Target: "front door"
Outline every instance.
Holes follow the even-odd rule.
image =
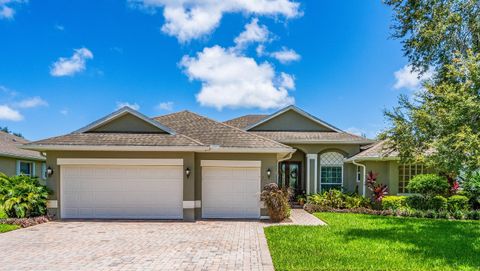
[[[280,178],[280,183],[279,181],[280,186],[285,187],[291,188],[295,194],[296,195],[301,194],[300,179],[301,181],[301,162],[289,161],[285,161],[280,163],[280,175],[279,173]]]

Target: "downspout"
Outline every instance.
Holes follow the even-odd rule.
[[[366,166],[362,164],[358,163],[354,160],[352,160],[352,162],[354,165],[362,167],[363,169],[364,174],[363,175],[363,189],[362,193],[365,198],[366,194]]]

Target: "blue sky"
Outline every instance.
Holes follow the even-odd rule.
[[[219,120],[225,120],[248,113],[269,113],[293,102],[302,109],[348,131],[365,133],[371,137],[386,125],[382,111],[395,105],[399,93],[410,93],[418,88],[418,79],[409,70],[402,54],[400,42],[390,38],[391,11],[379,1],[298,1],[290,0],[258,1],[247,4],[239,4],[235,1],[209,1],[183,0],[174,5],[165,0],[45,1],[2,0],[0,6],[0,126],[6,126],[32,140],[68,133],[81,127],[113,111],[122,104],[136,105],[143,114],[154,116],[187,109]]]

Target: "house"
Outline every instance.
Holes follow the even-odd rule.
[[[399,165],[396,157],[382,155],[382,143],[348,133],[294,106],[290,106],[270,115],[249,115],[230,120],[223,123],[186,111],[150,118],[130,108],[125,107],[72,133],[26,144],[25,149],[46,152],[49,174],[47,184],[53,192],[48,204],[49,210],[60,218],[172,219],[194,220],[201,218],[259,218],[268,215],[259,200],[260,189],[267,183],[274,182],[293,189],[296,194],[312,194],[335,188],[365,194],[365,173],[372,170],[380,173],[379,180],[392,186],[394,193],[401,192],[399,182],[403,185],[413,173],[419,173],[422,169],[405,165]]]
[[[20,148],[23,145],[29,142],[23,138],[1,131],[0,132],[0,172],[8,176],[23,174],[30,176],[36,176],[43,180],[46,179],[45,172],[46,166],[45,162],[46,158],[36,151],[27,150]]]

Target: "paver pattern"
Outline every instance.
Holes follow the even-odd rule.
[[[234,221],[222,220],[210,221],[191,222],[127,221],[55,221],[28,228],[0,234],[0,270],[165,270],[273,270],[273,266],[262,227],[276,225],[260,221]],[[302,210],[292,210],[291,222],[285,224],[308,224],[313,216]]]
[[[53,222],[5,233],[0,235],[0,270],[274,270],[263,232],[263,223],[255,221],[201,221],[193,223],[181,222],[146,222],[142,221],[128,222],[96,222],[92,221],[74,222]]]

